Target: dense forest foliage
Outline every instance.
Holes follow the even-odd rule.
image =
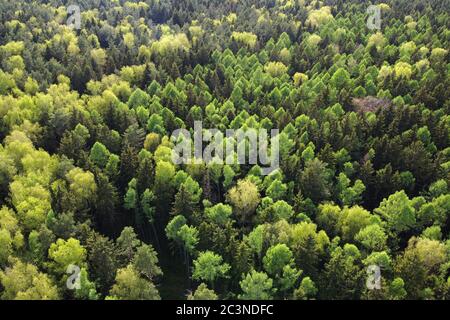
[[[335,0],[76,0],[0,0],[0,299],[450,299],[450,61],[449,0],[394,0],[374,1],[381,13],[381,29],[367,28],[369,1]],[[258,165],[208,163],[179,165],[172,163],[173,130],[193,128],[195,120],[218,130],[258,128],[279,129],[280,167],[265,177]],[[69,5],[78,4],[81,15],[80,29],[67,24]],[[382,273],[379,287],[367,285],[373,265]]]

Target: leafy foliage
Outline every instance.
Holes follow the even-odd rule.
[[[380,30],[367,28],[367,4],[360,1],[278,1],[144,0],[112,1],[80,0],[81,31],[67,26],[66,1],[16,1],[0,1],[0,299],[186,299],[449,299],[450,154],[449,53],[448,9],[445,1],[390,0],[377,4],[383,17]],[[174,164],[172,156],[176,141],[170,138],[173,130],[184,129],[192,133],[196,121],[202,121],[205,129],[278,129],[280,167],[265,177],[260,164],[206,163]],[[382,290],[371,290],[365,285],[369,266],[380,265]],[[71,290],[66,286],[69,265],[79,266],[81,289]],[[234,138],[226,138],[225,145],[237,144]],[[238,147],[250,148],[245,140]]]

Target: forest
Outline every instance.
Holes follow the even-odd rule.
[[[435,300],[450,300],[450,0],[108,0],[0,0],[0,300]],[[229,161],[174,163],[173,154],[177,142],[171,133],[181,129],[192,133],[196,122],[218,130],[277,130],[279,167],[265,175],[261,164],[239,162],[235,153]],[[251,154],[249,138],[238,145]],[[238,144],[231,136],[225,144]]]

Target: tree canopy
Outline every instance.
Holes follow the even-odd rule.
[[[370,7],[381,14],[381,24],[371,28],[369,4],[362,1],[268,0],[225,1],[199,0],[138,0],[116,1],[79,0],[80,25],[72,22],[67,1],[0,1],[0,299],[66,299],[71,300],[144,299],[425,299],[450,299],[450,102],[448,1],[385,0]],[[175,153],[180,144],[194,152],[192,161],[179,163]],[[367,281],[378,266],[381,272],[380,289],[371,289]],[[258,149],[252,143],[253,128],[274,136],[266,143],[258,136]],[[198,143],[198,122],[202,123],[203,144]],[[230,146],[234,151],[220,159],[220,153]],[[278,160],[270,169],[265,160]]]

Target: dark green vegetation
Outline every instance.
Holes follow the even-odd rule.
[[[449,30],[448,1],[391,0],[381,6],[381,31],[367,28],[367,5],[358,1],[260,0],[163,0],[125,1],[79,0],[82,16],[80,31],[66,27],[68,1],[0,0],[0,299],[147,299],[172,298],[207,299],[446,299],[450,298],[450,201]],[[280,128],[280,169],[269,177],[260,176],[260,168],[247,165],[172,165],[170,135],[174,129],[191,128],[195,120],[202,120],[206,128]],[[381,290],[367,289],[367,267],[373,265],[381,266]],[[66,285],[69,264],[80,267],[81,290],[69,290]]]

